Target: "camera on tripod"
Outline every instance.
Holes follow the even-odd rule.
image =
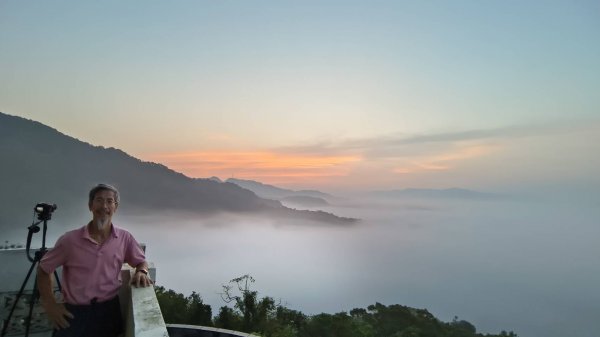
[[[51,218],[52,213],[57,209],[57,204],[39,203],[34,206],[34,214],[37,214],[38,222],[34,222],[28,228],[28,232],[26,248],[26,253],[27,257],[31,262],[30,268],[23,282],[19,291],[15,297],[10,311],[8,315],[4,320],[0,337],[6,337],[9,326],[16,327],[18,332],[24,324],[24,336],[29,336],[29,332],[32,321],[32,315],[34,304],[39,300],[39,291],[37,287],[37,277],[33,284],[33,288],[31,297],[29,301],[29,307],[28,316],[20,323],[9,325],[18,303],[24,292],[25,287],[36,266],[41,260],[47,251],[46,244],[47,223]],[[43,222],[43,226],[42,247],[35,252],[34,257],[30,257],[30,250],[33,233],[39,233],[40,229],[39,224]],[[56,269],[54,275],[59,291],[62,289]]]
[[[39,220],[50,220],[51,218],[52,213],[57,209],[57,204],[39,203],[34,207],[34,212],[36,213]]]

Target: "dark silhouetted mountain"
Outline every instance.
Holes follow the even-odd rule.
[[[462,199],[494,199],[502,197],[497,194],[479,192],[460,188],[438,189],[421,189],[409,188],[407,189],[395,190],[375,191],[371,192],[371,196],[390,198],[439,198]]]
[[[227,182],[234,183],[257,194],[260,197],[269,199],[278,200],[289,197],[295,197],[302,196],[325,199],[325,203],[328,198],[336,198],[331,195],[322,192],[311,190],[305,190],[295,191],[274,186],[251,180],[246,180],[230,178],[225,181]]]
[[[101,182],[111,183],[118,187],[122,195],[120,212],[150,212],[162,210],[197,212],[273,212],[287,216],[315,219],[337,223],[344,220],[333,215],[316,214],[309,216],[305,213],[287,209],[277,201],[262,199],[252,192],[232,183],[223,183],[210,179],[193,179],[172,170],[163,165],[139,160],[118,149],[92,145],[63,134],[54,129],[37,122],[0,113],[0,181],[3,191],[0,195],[0,229],[7,229],[31,221],[32,207],[39,201],[56,203],[64,219],[81,213],[82,208],[87,210],[87,193],[91,187]]]

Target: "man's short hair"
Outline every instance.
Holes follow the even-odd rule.
[[[104,184],[101,183],[92,188],[89,193],[89,204],[91,205],[95,197],[95,196],[99,191],[106,190],[114,192],[115,198],[115,203],[119,203],[120,199],[118,190],[113,186],[112,185]]]

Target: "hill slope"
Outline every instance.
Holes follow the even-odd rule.
[[[231,183],[223,183],[209,179],[192,179],[159,164],[141,161],[118,149],[92,145],[68,136],[38,122],[0,113],[0,157],[2,161],[0,168],[0,184],[5,192],[0,194],[0,229],[12,228],[18,223],[23,224],[31,220],[31,211],[36,202],[46,201],[58,204],[61,213],[69,215],[80,214],[87,206],[86,194],[90,187],[100,182],[112,183],[119,188],[123,196],[121,209],[130,212],[146,212],[150,210],[178,210],[196,212],[272,212],[284,216],[306,218],[323,221],[339,222],[344,220],[329,214],[310,214],[298,212],[285,208],[277,201],[262,199],[252,192]]]

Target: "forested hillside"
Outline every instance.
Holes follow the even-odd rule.
[[[255,280],[250,276],[246,275],[230,281],[223,289],[223,301],[232,305],[222,305],[214,318],[212,308],[203,302],[201,296],[195,292],[188,296],[160,287],[156,287],[157,296],[166,323],[209,326],[251,333],[266,337],[485,337],[517,337],[516,333],[503,331],[498,334],[478,334],[475,326],[467,321],[456,318],[450,322],[442,322],[425,309],[418,309],[396,304],[387,306],[380,303],[376,303],[365,308],[356,308],[349,311],[332,314],[324,313],[313,315],[307,315],[299,311],[288,308],[269,296],[259,298],[257,291],[252,290],[250,286]]]

